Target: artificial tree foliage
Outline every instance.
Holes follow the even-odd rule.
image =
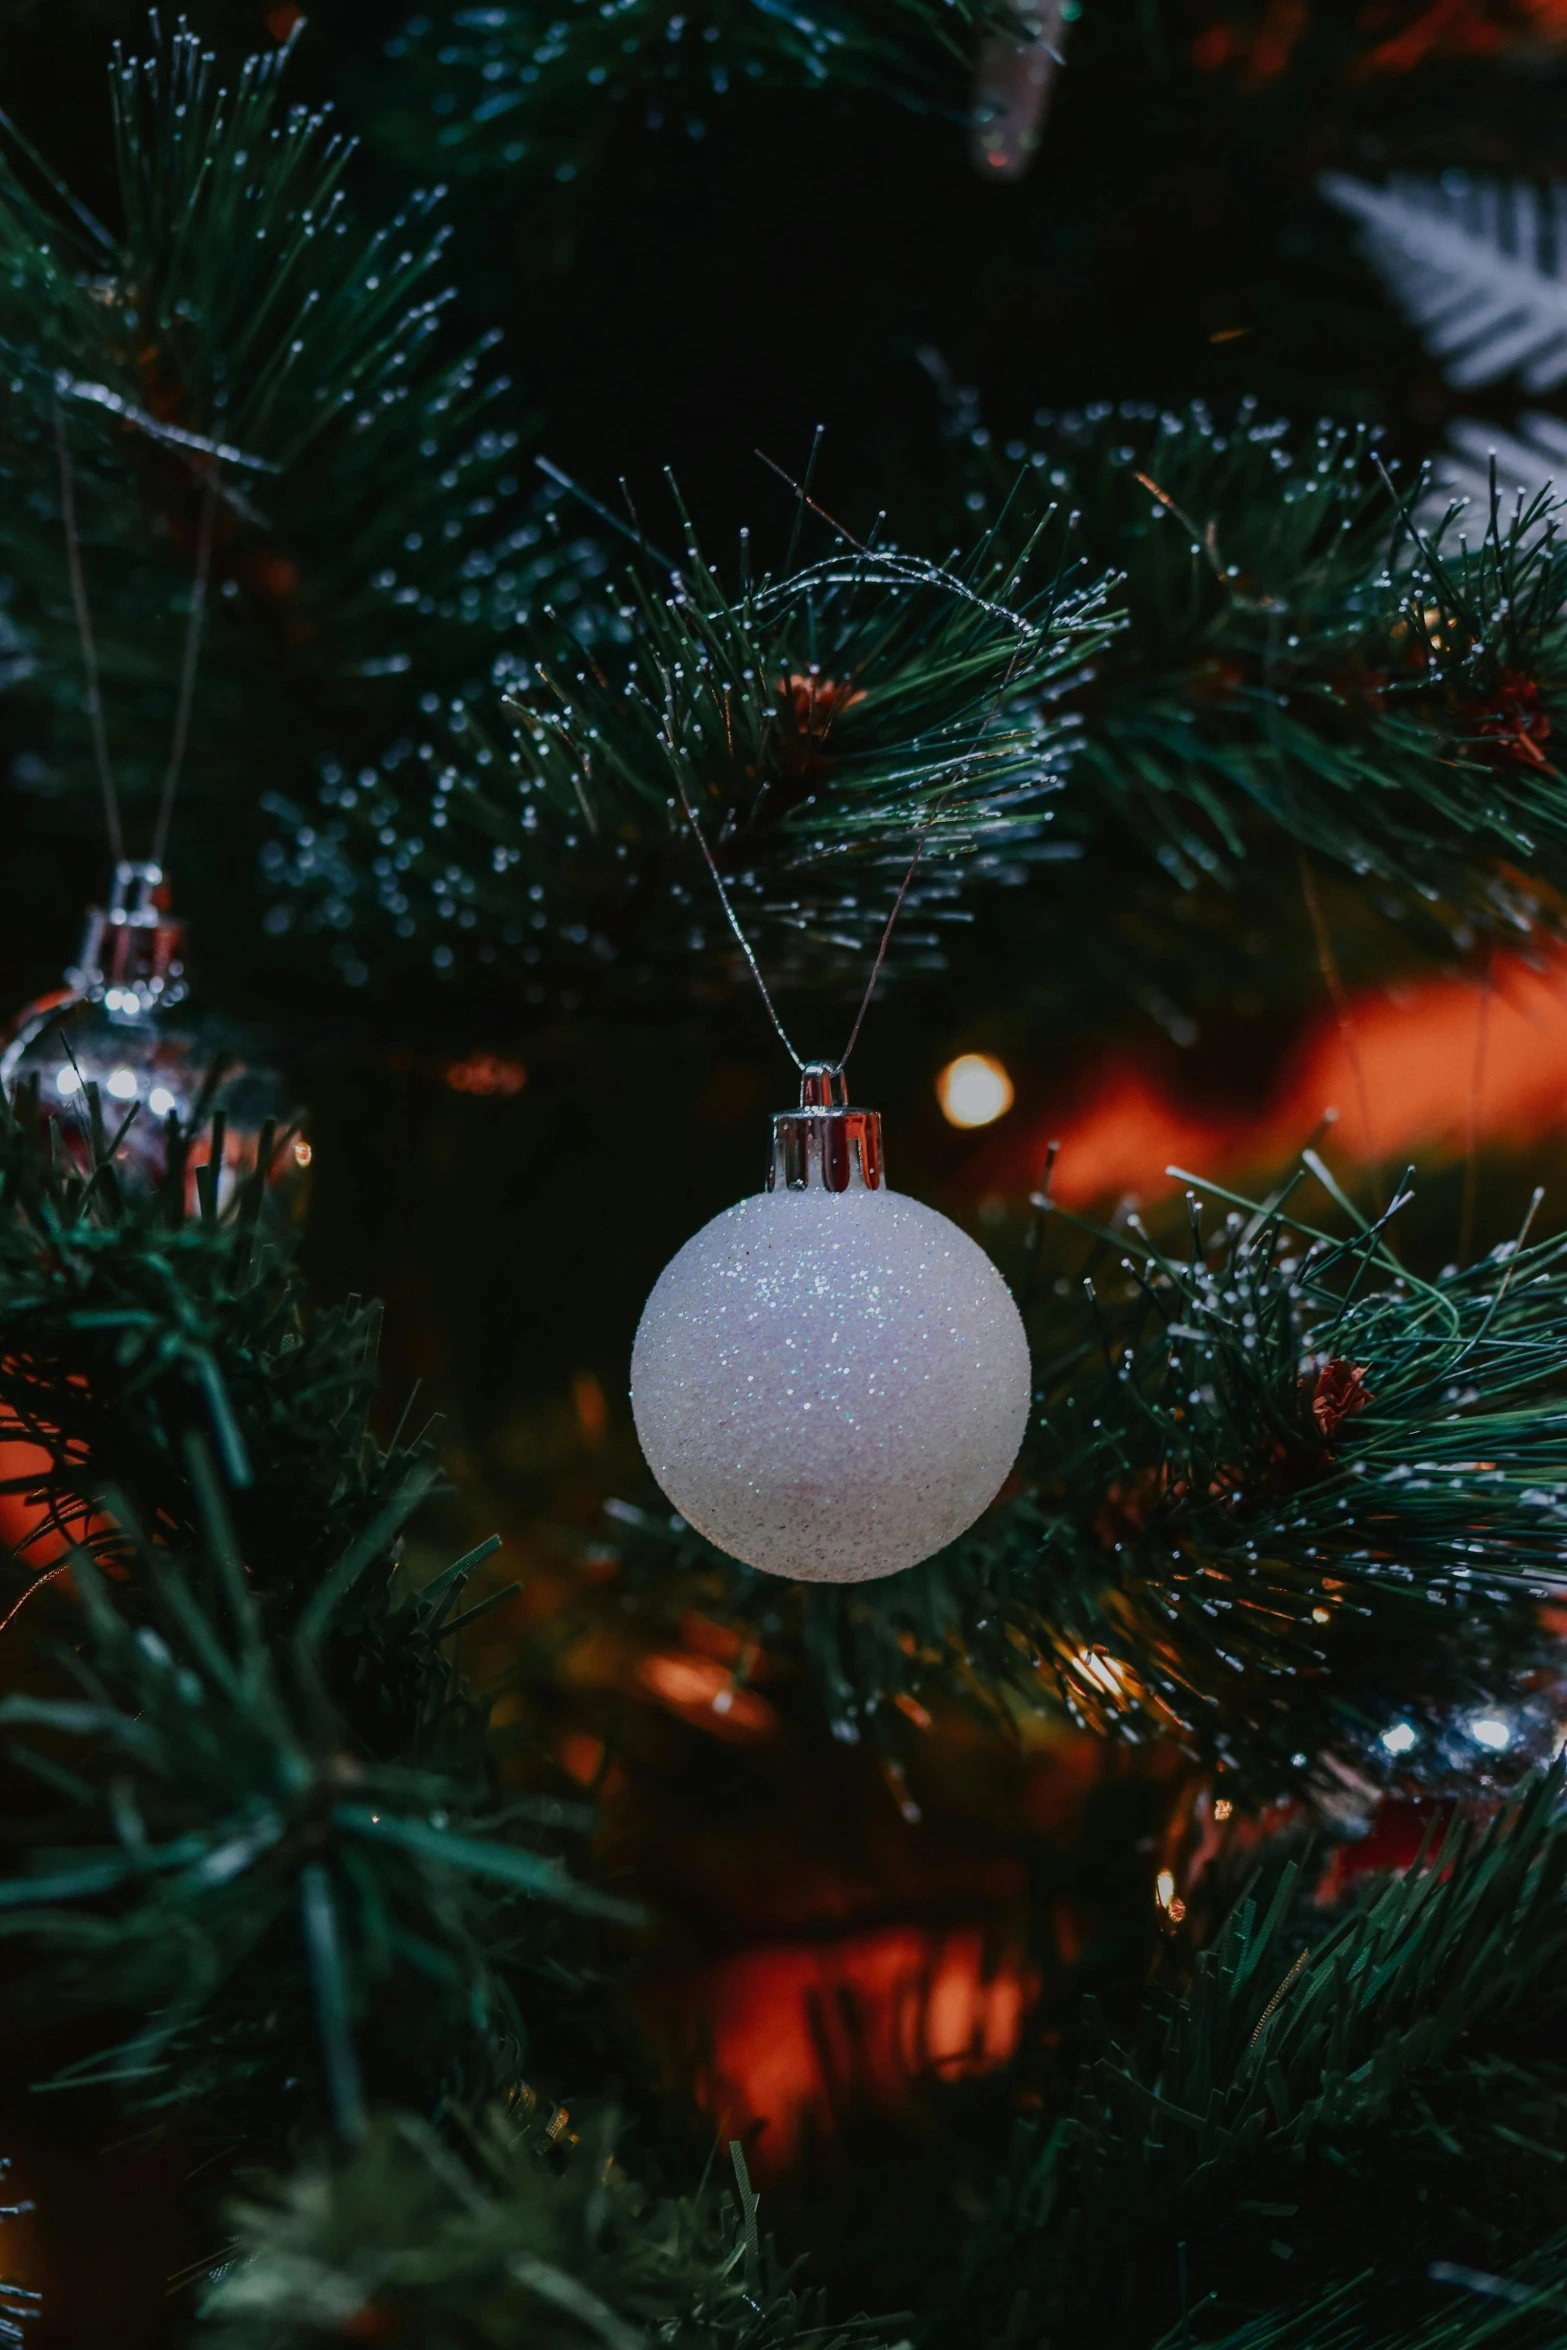
[[[266,2350],[372,2337],[449,2350],[529,2342],[702,2350],[1032,2350],[1089,2335],[1119,2350],[1542,2350],[1567,2338],[1561,1605],[1567,1561],[1567,1257],[1548,1200],[1512,1235],[1446,1266],[1410,1206],[1319,1157],[1254,1199],[1193,1171],[1171,1216],[1037,1214],[1015,1273],[1035,1350],[1035,1416],[1009,1489],[951,1550],[881,1585],[798,1593],[723,1559],[634,1482],[617,1383],[497,1277],[542,1193],[485,1163],[520,1095],[606,1088],[586,1010],[638,1052],[709,1013],[729,1046],[746,969],[707,856],[765,973],[811,1001],[860,994],[897,903],[873,1011],[915,1048],[1006,1003],[1043,1063],[1068,1001],[1102,1042],[1134,1003],[1203,1038],[1174,995],[1235,996],[1236,947],[1275,1011],[1317,988],[1348,1019],[1332,924],[1366,969],[1560,951],[1565,574],[1554,492],[1503,480],[1451,512],[1428,470],[1461,398],[1444,321],[1496,308],[1469,235],[1461,284],[1388,305],[1316,175],[1399,160],[1561,170],[1561,40],[1547,10],[1094,6],[1078,24],[1035,179],[1010,193],[953,182],[975,49],[1031,22],[978,0],[675,12],[654,2],[446,13],[396,30],[363,6],[136,26],[94,0],[79,55],[15,0],[0,18],[51,75],[0,95],[0,643],[8,908],[34,959],[113,853],[147,844],[197,616],[191,749],[169,863],[241,995],[305,1005],[342,1155],[304,1280],[274,1131],[236,1157],[220,1086],[141,1154],[97,1092],[0,1104],[1,1944],[31,2092],[167,2155],[189,2246],[166,2338]],[[773,1865],[712,1828],[749,1738],[771,1741],[772,1782],[850,1786],[917,1837],[915,1783],[1005,1752],[1029,1817],[979,1929],[945,1880],[918,1921],[926,2001],[947,1930],[980,1944],[969,2045],[907,2022],[903,2103],[785,2158],[728,2134],[713,2053],[660,2020],[684,1964],[716,2037],[725,1961],[754,1956],[713,1887]],[[468,1265],[463,1377],[427,1342],[438,1388],[532,1380],[503,1560],[469,1444],[377,1369],[381,1311],[336,1274],[344,1229],[430,1136],[383,1139],[393,1069],[495,1121],[421,1161],[424,1209],[395,1235],[399,1344],[435,1257]],[[669,1072],[626,1160],[616,1221],[680,1189],[751,1072]],[[882,1904],[891,1866],[816,1914],[773,1889],[772,1926],[807,1952],[916,1931]],[[1562,208],[1533,203],[1527,358],[1550,369]],[[702,1748],[657,1834],[651,1743],[621,1732],[655,1704]],[[584,1188],[530,1244],[580,1268],[613,1255]],[[709,1847],[700,1933],[672,1890],[678,1833]],[[809,2013],[821,2050],[864,2023],[848,1989]],[[773,2157],[782,2253],[762,2239],[751,2178]],[[756,531],[743,527],[733,460],[762,443]],[[0,2334],[28,2339],[33,2287],[0,2289]],[[1357,177],[1359,215],[1414,232]],[[813,439],[822,380],[850,423]],[[106,833],[95,720],[117,785]],[[1469,182],[1423,204],[1451,228]]]
[[[529,2092],[439,2135],[414,2115],[387,2115],[348,2155],[329,2151],[285,2179],[256,2182],[235,2209],[237,2258],[213,2283],[203,2306],[215,2340],[237,2350],[278,2350],[350,2331],[387,2331],[420,2345],[497,2344],[519,2337],[559,2346],[602,2344],[605,2350],[633,2350],[651,2338],[690,2350],[871,2350],[887,2336],[866,2324],[834,2325],[759,2231],[756,2199],[739,2144],[731,2146],[732,2188],[713,2180],[678,2198],[651,2195],[623,2165],[614,2112],[543,2111]]]
[[[59,1606],[63,1578],[74,1597],[43,1682],[0,1699],[12,1768],[33,1784],[35,1857],[0,1894],[0,1933],[51,1955],[39,1988],[51,2003],[137,2020],[66,2073],[70,2082],[114,2083],[151,2108],[242,2110],[247,2094],[360,2131],[378,2046],[429,2070],[427,2094],[505,2087],[526,2043],[521,1982],[570,1989],[571,1967],[532,1923],[539,1908],[636,1923],[629,1903],[571,1878],[553,1849],[574,1816],[504,1789],[486,1745],[487,1702],[456,1667],[453,1641],[514,1585],[470,1600],[465,1586],[496,1545],[488,1542],[413,1590],[396,1579],[404,1527],[436,1478],[426,1442],[379,1447],[367,1424],[375,1317],[329,1314],[308,1334],[298,1279],[266,1217],[273,1137],[223,1208],[211,1179],[186,1186],[190,1139],[171,1122],[162,1177],[140,1185],[114,1161],[125,1128],[106,1129],[95,1087],[83,1105],[82,1151],[71,1153],[23,1087],[0,1123],[0,1192],[8,1242],[5,1449],[21,1466],[9,1483],[34,1523],[19,1549],[13,1608]],[[200,1174],[223,1161],[219,1112]],[[287,2040],[296,2052],[281,2074],[268,2053]]]
[[[1385,1779],[1396,1756],[1421,1748],[1420,1772],[1440,1777],[1451,1723],[1513,1684],[1539,1687],[1535,1736],[1547,1751],[1554,1732],[1555,1636],[1543,1614],[1567,1567],[1560,1447],[1563,1243],[1507,1240],[1477,1264],[1423,1279],[1394,1253],[1400,1198],[1369,1222],[1313,1154],[1278,1195],[1257,1202],[1187,1193],[1185,1234],[1129,1223],[1063,1250],[1036,1225],[1032,1241],[1060,1271],[1032,1288],[1037,1412],[1010,1492],[959,1542],[896,1579],[799,1595],[796,1633],[840,1736],[902,1736],[896,1705],[945,1697],[986,1710],[1037,1706],[1042,1688],[1098,1736],[1173,1740],[1258,1798],[1306,1785],[1336,1765]],[[655,1510],[630,1502],[619,1513],[627,1560],[654,1592],[680,1569],[744,1621],[778,1612],[773,1588]],[[1309,1214],[1314,1195],[1338,1229]]]

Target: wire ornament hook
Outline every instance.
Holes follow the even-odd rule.
[[[108,740],[99,664],[87,592],[75,498],[75,480],[63,405],[58,388],[52,405],[59,470],[62,525],[66,541],[67,563],[86,685],[85,703],[103,804],[111,863],[118,873],[126,864],[123,821]],[[219,486],[219,457],[213,444],[200,444],[214,449],[207,477],[197,549],[197,565],[185,636],[173,733],[146,867],[160,871],[164,867],[175,799],[187,752],[203,625],[207,603]]]
[[[944,808],[975,759],[987,729],[1004,704],[1023,649],[1022,640],[1015,647],[969,748],[954,761],[950,780],[936,796],[915,831],[914,848],[883,927],[869,977],[844,1048],[835,1063],[808,1063],[795,1047],[782,1022],[754,950],[740,922],[710,846],[702,830],[677,761],[672,760],[675,783],[684,812],[715,885],[723,911],[760,994],[772,1026],[798,1071],[821,1068],[841,1077],[857,1043],[878,982],[898,919],[914,882],[928,839]],[[756,454],[796,491],[796,515],[788,559],[792,562],[800,524],[807,508],[818,515],[841,540],[865,558],[872,552],[810,496],[810,486],[823,431],[817,426],[803,483],[796,483],[761,450]],[[1001,609],[949,579],[972,602],[991,612]],[[907,576],[927,582],[931,575],[930,567],[914,564]],[[878,558],[895,566],[905,560],[889,549]]]
[[[124,859],[123,829],[107,734],[96,649],[86,589],[76,511],[74,478],[63,406],[57,393],[54,400],[54,426],[59,468],[62,524],[65,535],[68,569],[86,684],[85,702],[103,804],[111,861],[117,867]]]
[[[822,1067],[841,1077],[856,1045],[884,963],[893,932],[922,857],[934,812],[920,829],[913,854],[902,879],[881,934],[873,964],[847,1042],[837,1060],[829,1063],[808,1063],[793,1044],[777,1010],[755,952],[736,913],[727,888],[687,792],[684,780],[677,771],[675,781],[685,814],[712,877],[723,911],[761,996],[773,1028],[798,1071],[804,1074],[809,1067]]]

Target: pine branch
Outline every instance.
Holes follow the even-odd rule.
[[[0,2274],[0,2344],[22,2344],[26,2338],[22,2329],[39,2315],[40,2296],[37,2292]],[[0,2222],[22,2216],[34,2209],[30,2202],[0,2206]],[[6,2160],[0,2160],[0,2183],[11,2166]]]
[[[202,1500],[190,1473],[189,1444],[197,1437],[223,1466],[237,1537],[268,1601],[291,1622],[332,1562],[369,1522],[433,1482],[430,1450],[422,1435],[379,1448],[370,1431],[379,1313],[356,1302],[307,1316],[297,1275],[266,1201],[274,1137],[262,1136],[259,1163],[220,1207],[192,1175],[226,1156],[221,1117],[207,1135],[172,1133],[164,1179],[149,1191],[92,1154],[94,1103],[85,1103],[83,1165],[54,1149],[50,1123],[40,1118],[33,1087],[0,1108],[0,1444],[15,1445],[5,1486],[37,1514],[35,1530],[18,1555],[20,1597],[66,1542],[89,1546],[117,1581],[134,1576],[138,1554],[101,1506],[112,1489],[134,1522],[179,1545],[195,1539]],[[353,1641],[378,1647],[370,1609],[348,1600]],[[396,1525],[389,1522],[381,1561],[383,1582],[395,1557]]]
[[[733,952],[685,829],[678,789],[691,798],[772,967],[822,978],[873,939],[917,829],[935,815],[902,955],[936,962],[966,879],[1023,881],[1057,963],[1134,965],[1162,985],[1172,893],[1298,890],[1298,847],[1378,886],[1378,902],[1450,953],[1454,936],[1554,922],[1567,884],[1567,808],[1552,750],[1567,729],[1567,562],[1547,495],[1410,530],[1364,436],[1328,425],[1298,449],[1247,410],[1224,426],[1197,408],[1177,417],[1130,409],[1046,422],[1039,447],[963,464],[970,548],[943,568],[839,543],[826,558],[729,590],[690,543],[679,566],[644,555],[607,626],[535,622],[509,697],[520,738],[508,760],[475,700],[456,707],[424,771],[428,811],[353,787],[347,820],[330,790],[333,903],[366,902],[369,840],[442,838],[450,852],[435,911],[476,938],[530,938],[523,956],[599,989],[642,985],[657,963]],[[308,857],[325,853],[312,818]]]
[[[1423,1862],[1336,1923],[1295,1907],[1292,1874],[1244,1899],[1215,1943],[1195,1958],[1188,1989],[1154,2003],[1134,2044],[1109,2044],[1083,2072],[1075,2109],[1045,2144],[1023,2142],[973,2243],[960,2299],[941,2339],[1009,2341],[1091,2325],[1106,2345],[1142,2343],[1180,2319],[1182,2282],[1209,2335],[1249,2311],[1276,2310],[1288,2341],[1304,2296],[1351,2284],[1365,2293],[1368,2327],[1401,2334],[1432,2303],[1451,2327],[1451,2289],[1441,2271],[1507,2269],[1553,2234],[1554,2175],[1567,2155],[1567,1835],[1560,1765],[1522,1790],[1487,1828],[1456,1821]],[[1541,2311],[1560,2325],[1560,2254],[1544,2263]],[[1528,2306],[1527,2299],[1487,2313],[1500,2330]]]
[[[512,167],[574,180],[622,111],[634,109],[649,128],[703,129],[715,110],[746,90],[809,89],[868,92],[961,118],[967,107],[967,74],[986,35],[1018,32],[1018,13],[1004,0],[793,0],[712,0],[695,10],[675,8],[668,0],[622,0],[610,15],[578,3],[564,12],[527,0],[521,6],[446,9],[436,21],[420,16],[386,46],[404,84],[379,125],[379,139],[404,160],[472,171]]]
[[[1431,2281],[1450,2287],[1445,2307],[1416,2327],[1382,2331],[1367,2317],[1365,2292],[1352,2288],[1328,2293],[1319,2303],[1262,2317],[1223,2336],[1218,2350],[1482,2350],[1547,2350],[1559,2341],[1567,2299],[1567,2250],[1557,2241],[1504,2276],[1447,2263],[1432,2263]],[[1158,2350],[1174,2350],[1178,2335],[1171,2334]]]
[[[355,221],[342,187],[352,150],[324,116],[280,108],[287,51],[249,60],[230,88],[193,35],[178,30],[111,72],[120,219],[101,228],[11,138],[0,155],[0,356],[12,389],[0,425],[0,551],[13,582],[10,736],[87,834],[94,830],[78,649],[66,576],[54,417],[59,402],[71,450],[87,580],[102,650],[112,749],[134,825],[167,759],[180,648],[206,497],[217,497],[212,590],[188,782],[224,815],[181,828],[187,856],[234,888],[233,777],[237,745],[258,785],[245,824],[258,837],[255,803],[268,788],[286,801],[313,798],[319,777],[413,757],[426,701],[485,675],[503,635],[546,579],[557,602],[570,602],[581,565],[553,542],[543,508],[523,494],[503,377],[486,374],[487,343],[454,353],[444,330],[443,236],[433,195],[376,229]],[[389,862],[381,895],[395,924],[399,891]]]
[[[529,1978],[557,2010],[572,1984],[543,1915],[628,1919],[627,1906],[568,1877],[546,1838],[519,1835],[530,1809],[500,1794],[486,1744],[487,1708],[444,1650],[485,1545],[414,1594],[393,1581],[401,1528],[433,1480],[422,1445],[381,1454],[369,1439],[367,1324],[352,1313],[310,1328],[296,1280],[257,1233],[261,1172],[240,1183],[230,1212],[183,1217],[187,1140],[171,1136],[170,1172],[156,1193],[139,1195],[107,1162],[62,1173],[26,1098],[0,1134],[0,1351],[11,1423],[53,1461],[30,1476],[66,1528],[92,1509],[93,1544],[71,1553],[76,1640],[57,1649],[53,1683],[0,1700],[0,1730],[32,1803],[11,1802],[9,1834],[22,1865],[0,1881],[0,1931],[49,1952],[48,1999],[136,2018],[130,2037],[68,2069],[65,2080],[115,2085],[141,2105],[201,2107],[230,2131],[250,2108],[329,2109],[345,2131],[360,2125],[366,2084],[435,2100],[449,2087],[486,2095],[510,2078],[524,2034],[518,1991]],[[124,1489],[108,1480],[108,1459],[129,1471]]]
[[[1433,463],[1433,507],[1462,497],[1482,524],[1491,507],[1493,476],[1498,500],[1504,515],[1515,506],[1535,509],[1560,479],[1567,482],[1567,424],[1543,412],[1531,411],[1520,414],[1512,431],[1475,418],[1455,418],[1448,427],[1448,449]],[[1430,520],[1442,519],[1433,511]]]
[[[712,2187],[679,2199],[655,2199],[621,2165],[612,2117],[598,2115],[569,2129],[565,2110],[535,2119],[526,2097],[512,2113],[494,2109],[452,2144],[411,2117],[384,2117],[348,2158],[317,2160],[253,2193],[234,2213],[237,2247],[204,2299],[203,2314],[218,2350],[298,2350],[331,2334],[387,2332],[416,2350],[452,2344],[522,2342],[537,2350],[601,2344],[604,2350],[639,2350],[650,2341],[693,2350],[876,2350],[868,2325],[833,2326],[757,2232],[756,2207],[738,2147],[733,2149],[739,2200]]]
[[[1455,387],[1468,388],[1517,372],[1527,391],[1548,391],[1567,379],[1567,281],[1557,259],[1567,210],[1567,187],[1557,184],[1545,196],[1530,186],[1445,174],[1439,179],[1399,174],[1383,189],[1339,173],[1329,173],[1319,183],[1326,198],[1360,224],[1371,259]]]
[[[1481,1707],[1499,1709],[1522,1750],[1555,1737],[1554,1713],[1524,1697],[1532,1671],[1553,1682],[1554,1641],[1538,1620],[1538,1601],[1563,1590],[1567,1554],[1567,1485],[1560,1464],[1567,1403],[1558,1333],[1567,1310],[1567,1241],[1499,1249],[1481,1264],[1425,1282],[1401,1268],[1380,1226],[1334,1239],[1278,1203],[1241,1204],[1181,1258],[1133,1223],[1111,1236],[1120,1271],[1095,1273],[1088,1308],[1074,1337],[1060,1295],[1050,1298],[1051,1353],[1035,1361],[1040,1410],[1020,1464],[1024,1485],[956,1546],[897,1579],[801,1596],[803,1635],[822,1692],[845,1736],[879,1723],[898,1696],[957,1698],[998,1709],[1057,1705],[1096,1733],[1175,1739],[1261,1797],[1319,1782],[1324,1763],[1384,1782],[1403,1753],[1427,1782],[1472,1774],[1476,1754],[1461,1718]],[[756,1579],[648,1518],[627,1538],[632,1564],[706,1559],[740,1609],[766,1607]]]
[[[873,944],[917,840],[925,847],[899,951],[929,952],[934,940],[918,919],[953,915],[961,867],[1014,875],[1048,854],[1065,732],[1047,706],[1109,634],[1102,592],[1071,585],[1047,539],[1052,516],[1005,553],[987,539],[955,570],[888,547],[861,547],[834,530],[821,558],[726,587],[689,534],[679,566],[645,550],[624,584],[612,629],[585,646],[567,621],[552,615],[533,634],[529,661],[513,669],[507,707],[518,736],[504,762],[471,702],[460,712],[452,758],[435,777],[428,829],[445,832],[460,861],[449,866],[448,905],[465,920],[551,929],[590,972],[626,959],[632,979],[659,953],[685,965],[708,942],[728,961],[734,952],[683,811],[683,794],[724,866],[741,913],[775,970],[797,961],[813,976]],[[367,831],[393,822],[390,801],[361,807],[354,821]]]
[[[1386,884],[1425,919],[1510,930],[1538,917],[1567,872],[1561,789],[1547,743],[1562,718],[1567,649],[1559,619],[1567,570],[1544,494],[1414,537],[1403,525],[1366,435],[1326,423],[1299,445],[1248,407],[1219,422],[1199,406],[1177,415],[1135,408],[1048,419],[1028,462],[1040,492],[1072,503],[1090,575],[1115,574],[1128,623],[1097,662],[1091,685],[1070,698],[1079,722],[1057,827],[1088,869],[1120,877],[1131,839],[1186,891],[1215,881],[1232,890],[1289,843]],[[989,513],[1004,499],[1026,516],[1011,468],[1026,451],[1014,443],[1005,475],[987,453],[964,471],[990,477]]]
[[[23,1822],[29,1865],[0,1882],[0,1936],[22,1937],[51,1956],[48,1996],[98,2015],[118,2008],[143,2018],[127,2040],[67,2067],[61,2082],[114,2086],[147,2108],[208,2103],[232,2126],[248,2101],[329,2109],[342,2131],[362,2128],[366,2074],[418,2086],[431,2102],[457,2078],[485,2088],[525,2036],[516,1998],[519,1972],[548,1972],[548,1939],[537,1945],[528,1923],[531,1904],[628,1921],[629,1907],[571,1879],[555,1858],[516,1837],[516,1817],[493,1791],[483,1748],[484,1711],[458,1686],[437,1692],[406,1751],[386,1761],[367,1752],[328,1690],[325,1654],[336,1596],[353,1585],[385,1538],[373,1524],[322,1585],[286,1650],[268,1644],[264,1617],[217,1503],[215,1480],[204,1551],[195,1557],[150,1550],[143,1563],[151,1621],[129,1623],[84,1552],[72,1564],[86,1637],[57,1661],[76,1693],[0,1699],[11,1758],[60,1798],[52,1813]],[[440,1612],[410,1604],[403,1636],[437,1639]]]

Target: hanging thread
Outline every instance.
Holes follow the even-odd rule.
[[[187,750],[200,645],[208,591],[218,489],[217,461],[214,457],[207,481],[198,540],[197,567],[186,634],[174,733],[162,788],[150,859],[161,869],[164,864],[175,798]]]
[[[102,797],[111,862],[117,867],[125,861],[124,830],[108,741],[96,646],[88,601],[76,509],[74,475],[63,406],[57,393],[53,405],[67,561],[86,684],[85,703]],[[202,633],[207,602],[218,493],[218,460],[214,453],[207,478],[198,535],[196,571],[184,643],[173,736],[159,798],[149,862],[161,872],[165,860],[176,795],[187,752]]]
[[[54,424],[60,475],[62,521],[65,534],[68,566],[87,688],[85,702],[103,801],[110,856],[116,866],[124,859],[124,840],[117,792],[110,757],[100,686],[97,657],[86,593],[75,504],[74,480],[63,407],[57,394],[54,401]]]
[[[683,808],[713,880],[726,917],[761,996],[772,1026],[797,1069],[803,1072],[808,1064],[796,1049],[781,1020],[753,948],[737,916],[727,888],[686,791],[684,780],[677,773],[676,782]],[[926,839],[935,818],[934,809],[918,833],[915,849],[901,881],[880,938],[870,975],[845,1047],[831,1068],[841,1076],[856,1044],[884,962],[896,924],[922,857]]]

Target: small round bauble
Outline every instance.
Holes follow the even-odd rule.
[[[960,1535],[995,1496],[1016,1459],[1030,1408],[1030,1357],[1020,1316],[1007,1288],[983,1251],[947,1218],[911,1198],[861,1180],[833,1190],[820,1180],[770,1189],[719,1214],[680,1250],[658,1280],[641,1318],[632,1360],[632,1406],[643,1451],[663,1491],[690,1524],[725,1551],[755,1568],[797,1580],[849,1583],[888,1576],[927,1557]]]
[[[207,1122],[222,1111],[222,1161],[216,1176],[219,1202],[225,1202],[241,1171],[251,1168],[265,1126],[282,1124],[284,1102],[277,1077],[241,1050],[234,1031],[191,1015],[183,959],[184,926],[168,909],[164,872],[152,863],[121,860],[109,906],[90,908],[78,963],[66,971],[64,984],[26,1007],[0,1029],[0,1096],[15,1108],[25,1100],[56,1130],[57,1146],[85,1173],[98,1147],[89,1110],[90,1088],[96,1088],[104,1133],[117,1165],[157,1183],[166,1173],[170,1118],[176,1119],[186,1146],[206,1129],[208,1158],[219,1131]],[[269,1209],[284,1214],[297,1170],[309,1164],[310,1146],[297,1136],[290,1153],[274,1155],[268,1190]],[[187,1169],[191,1211],[198,1200],[193,1160]]]

